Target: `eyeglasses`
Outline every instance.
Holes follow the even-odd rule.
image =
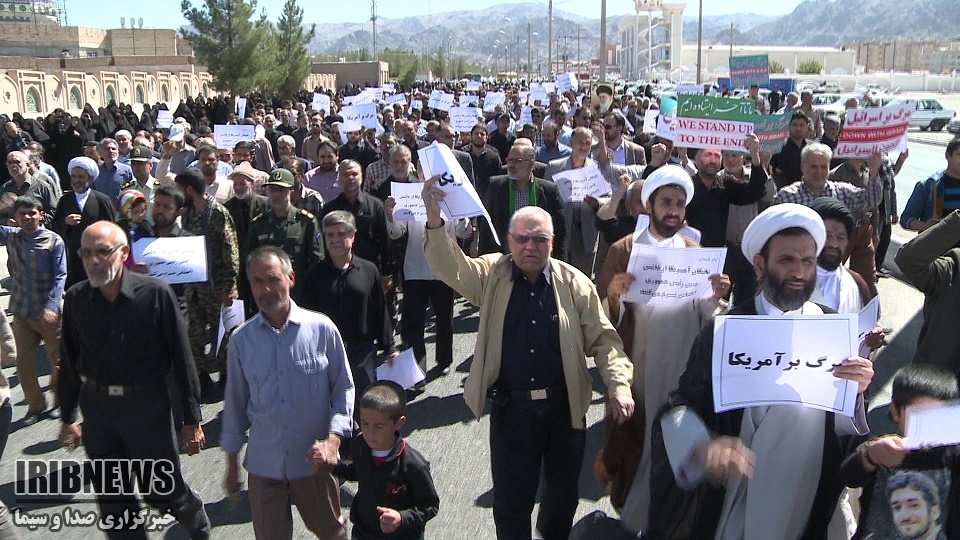
[[[519,235],[510,233],[510,235],[517,243],[521,245],[525,245],[532,240],[535,245],[541,246],[546,244],[550,241],[550,237],[542,235],[535,236],[523,235]]]
[[[83,259],[89,259],[95,256],[100,259],[107,259],[125,244],[120,244],[111,248],[104,248],[94,249],[82,248],[78,249],[77,254]]]
[[[533,159],[511,158],[507,158],[507,163],[512,164],[521,164],[527,162],[531,162],[535,161]]]

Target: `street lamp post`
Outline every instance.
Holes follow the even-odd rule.
[[[606,0],[601,0],[601,18],[600,41],[600,65],[599,82],[606,82],[606,69],[607,65],[606,60],[607,55],[606,46],[606,11],[607,4]]]
[[[698,27],[697,61],[697,72],[696,81],[698,85],[702,83],[701,63],[702,41],[703,10],[703,0],[699,0]]]

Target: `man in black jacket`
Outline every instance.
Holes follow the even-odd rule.
[[[507,159],[507,174],[491,178],[484,199],[484,204],[488,211],[500,242],[499,247],[495,242],[489,226],[484,220],[479,220],[480,234],[479,253],[483,254],[499,252],[508,253],[507,236],[510,219],[515,211],[525,206],[539,206],[551,215],[554,228],[554,258],[563,259],[563,249],[565,237],[565,222],[563,216],[563,204],[557,188],[554,183],[536,177],[532,174],[535,158],[535,150],[528,140],[513,144]]]

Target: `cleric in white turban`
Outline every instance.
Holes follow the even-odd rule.
[[[72,174],[75,169],[79,169],[85,172],[89,177],[88,182],[92,181],[99,175],[99,168],[95,161],[87,157],[82,156],[71,159],[68,163],[68,172]]]
[[[743,235],[742,251],[747,260],[753,261],[755,256],[760,254],[770,238],[780,232],[788,229],[799,228],[805,230],[813,238],[816,245],[816,254],[819,255],[823,248],[826,237],[826,232],[824,222],[817,212],[806,206],[792,203],[785,203],[769,207],[750,222]]]
[[[644,180],[641,192],[641,202],[645,206],[653,193],[661,187],[669,185],[675,185],[681,188],[684,192],[686,196],[686,205],[689,205],[694,195],[694,186],[690,174],[681,167],[676,165],[666,165],[659,168]]]

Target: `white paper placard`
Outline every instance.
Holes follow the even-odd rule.
[[[221,306],[221,315],[218,327],[218,334],[215,351],[215,354],[219,352],[220,346],[226,333],[231,331],[245,321],[244,305],[244,301],[239,299],[234,299],[230,306]]]
[[[449,111],[449,122],[455,131],[460,132],[470,132],[474,126],[478,123],[482,113],[479,108],[471,107],[452,107]]]
[[[750,407],[776,405],[798,405],[853,417],[858,391],[858,383],[833,377],[833,368],[856,353],[857,314],[831,314],[788,317],[747,316],[718,316],[715,323],[713,353],[713,386],[715,411],[719,412]]]
[[[326,114],[329,114],[330,108],[330,97],[324,93],[314,92],[311,106],[312,110],[317,111],[322,111]]]
[[[437,188],[444,192],[444,197],[440,204],[441,209],[448,220],[475,217],[481,215],[485,217],[488,222],[492,221],[476,190],[450,149],[446,145],[434,143],[418,150],[419,164],[423,170],[425,179],[440,175],[441,179],[437,184]],[[495,240],[499,246],[500,241],[495,230],[490,228]]]
[[[484,97],[483,110],[485,112],[494,112],[497,105],[504,105],[506,97],[504,93],[498,92],[487,92]]]
[[[192,283],[207,282],[207,257],[205,240],[204,236],[178,236],[180,237],[142,238],[133,243],[132,252],[135,263],[146,265],[149,274],[169,284]]]
[[[391,182],[391,197],[395,200],[396,204],[393,211],[393,220],[398,222],[405,221],[427,222],[427,217],[426,209],[423,202],[422,197],[423,184],[417,183],[405,183]]]
[[[238,142],[243,141],[251,141],[255,140],[256,134],[255,126],[249,125],[218,125],[214,125],[214,136],[218,149],[233,149]]]
[[[934,405],[934,404],[914,406],[908,406],[906,410],[906,421],[905,430],[906,448],[913,449],[953,445],[960,444],[960,402],[955,401]]]
[[[359,105],[346,106],[341,110],[341,114],[344,119],[344,123],[348,126],[348,131],[354,131],[358,129],[352,129],[358,124],[365,128],[377,130],[379,123],[377,117],[376,105],[373,102]]]
[[[622,301],[650,305],[674,305],[688,302],[695,299],[711,296],[713,291],[708,276],[722,273],[726,254],[726,248],[670,248],[634,243],[626,271],[635,278],[627,292],[621,297]]]
[[[604,178],[601,172],[594,163],[590,163],[580,169],[569,169],[553,175],[553,180],[557,186],[562,199],[566,202],[582,201],[585,196],[600,197],[612,193],[611,186]]]
[[[412,348],[400,353],[397,357],[392,360],[392,366],[386,363],[377,368],[377,380],[386,380],[394,382],[401,386],[402,388],[407,389],[424,380],[425,375],[418,365],[415,358]]]
[[[170,128],[174,121],[173,113],[169,110],[158,110],[157,117],[157,127],[162,128]]]

